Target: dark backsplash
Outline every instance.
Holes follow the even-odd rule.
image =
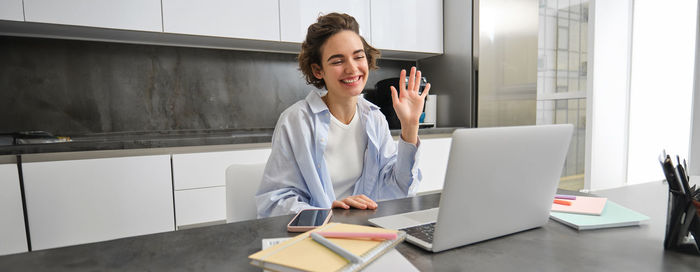
[[[0,36],[0,107],[3,113],[0,117],[0,133],[33,130],[48,131],[56,135],[82,135],[86,134],[139,131],[202,130],[264,128],[273,128],[281,111],[297,101],[304,98],[313,87],[305,83],[297,67],[296,55],[284,54],[164,46]],[[367,88],[373,88],[376,81],[390,77],[398,77],[399,69],[411,67],[416,62],[379,60],[380,69],[371,73]]]

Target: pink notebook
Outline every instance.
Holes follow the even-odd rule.
[[[604,208],[608,198],[600,197],[596,197],[576,196],[576,200],[565,200],[571,202],[571,206],[556,204],[552,204],[551,211],[560,212],[572,213],[594,215],[600,215]]]

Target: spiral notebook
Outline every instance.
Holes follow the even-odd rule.
[[[405,232],[365,226],[339,223],[330,223],[325,226],[299,235],[288,240],[253,254],[249,256],[252,265],[275,271],[358,271],[403,241],[406,236]],[[315,231],[350,232],[372,232],[376,233],[383,232],[398,233],[398,238],[394,240],[348,239],[341,239],[327,238],[337,245],[359,256],[363,262],[357,263],[351,263],[322,245],[312,240],[309,234]]]
[[[380,272],[391,271],[414,272],[419,272],[419,270],[404,256],[395,248],[392,248],[362,269],[363,272]],[[263,250],[280,243],[293,238],[294,237],[284,237],[280,238],[272,238],[262,239],[262,248]],[[270,270],[262,270],[266,272]]]

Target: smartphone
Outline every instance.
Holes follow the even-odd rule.
[[[299,212],[290,222],[287,227],[289,232],[302,232],[307,231],[326,224],[329,220],[332,215],[332,209],[306,209]]]

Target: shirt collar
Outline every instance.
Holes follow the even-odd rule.
[[[327,105],[323,101],[321,97],[328,91],[322,90],[312,90],[307,96],[305,100],[307,101],[311,110],[314,114],[317,114],[323,111],[328,111],[328,109]]]
[[[328,107],[322,99],[322,96],[328,92],[324,90],[313,90],[307,95],[306,100],[311,110],[315,115],[323,111],[328,111]],[[358,105],[361,112],[368,112],[371,110],[377,110],[380,108],[362,97],[358,98]]]

